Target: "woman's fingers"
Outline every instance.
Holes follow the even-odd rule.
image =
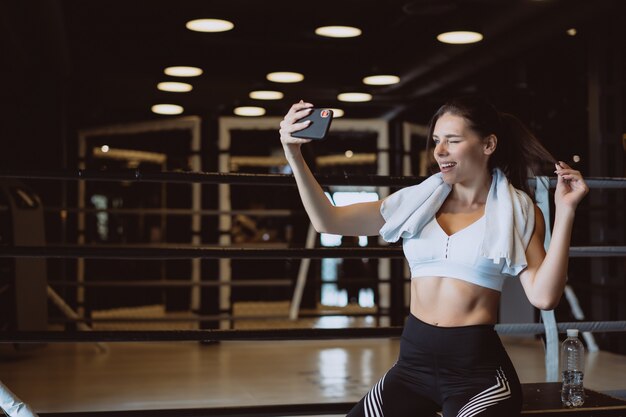
[[[292,123],[295,123],[302,118],[308,115],[312,112],[313,108],[305,108],[294,113],[290,119]]]
[[[290,134],[296,132],[305,128],[310,124],[310,120],[308,120],[303,122],[292,124],[291,124],[285,127],[284,132]]]
[[[310,121],[308,120],[303,122],[297,123],[292,122],[287,120],[284,120],[280,122],[280,133],[283,134],[289,134],[303,129],[309,125]]]
[[[577,170],[573,169],[568,165],[560,160],[555,166],[559,185],[569,192],[573,192],[586,194],[588,191],[588,187],[583,178],[582,174]]]
[[[304,109],[311,108],[313,107],[313,104],[305,102],[301,100],[300,102],[293,105],[292,106],[289,111],[285,117],[285,119],[293,119],[295,113]]]
[[[572,171],[564,172],[559,172],[558,175],[560,176],[564,176],[580,178],[582,179],[582,175],[579,171],[571,170]]]
[[[285,128],[289,125],[294,124],[299,120],[304,117],[311,113],[313,104],[302,102],[293,105],[285,116],[283,120],[280,124],[281,128]]]
[[[572,180],[581,179],[580,175],[566,174],[561,175],[559,176],[565,180]]]
[[[313,106],[313,104],[302,101],[293,105],[280,123],[280,131],[281,139],[284,143],[297,144],[304,144],[311,141],[307,139],[295,138],[290,135],[293,133],[299,131],[307,127],[310,123],[310,121],[299,122],[299,120],[311,113]]]
[[[313,109],[313,104],[304,102],[301,99],[300,102],[295,104],[290,108],[285,117],[280,123],[280,138],[285,143],[302,144],[310,142],[310,139],[293,138],[291,134],[303,129],[312,123],[310,121],[298,122],[302,118],[309,115]]]
[[[572,176],[578,178],[582,179],[582,174],[577,170],[573,169],[570,167],[565,163],[560,161],[559,163],[555,164],[556,170],[554,171],[558,176],[560,179],[566,176],[568,177],[564,179],[571,179]]]
[[[567,172],[558,172],[558,180],[561,181],[565,181],[569,182],[576,181],[583,181],[583,178],[580,172],[571,170],[573,171]]]
[[[568,169],[572,169],[571,167],[564,162],[563,161],[559,161],[555,163],[555,166],[557,170]]]

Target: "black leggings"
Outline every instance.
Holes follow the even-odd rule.
[[[520,382],[513,366],[492,324],[455,327],[438,327],[422,322],[413,315],[409,315],[402,334],[398,361],[350,412],[349,417],[363,416],[368,417],[430,417],[442,409],[444,417],[501,416],[513,417],[520,415],[522,399]]]

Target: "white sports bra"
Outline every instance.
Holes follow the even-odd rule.
[[[408,261],[412,278],[438,276],[459,279],[477,285],[495,290],[501,291],[504,284],[505,275],[502,271],[505,263],[496,264],[493,260],[480,256],[480,249],[485,231],[485,216],[483,215],[480,219],[452,235],[448,235],[441,227],[435,216],[430,222],[426,224],[417,236],[403,240],[403,250]]]

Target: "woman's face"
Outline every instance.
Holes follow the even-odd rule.
[[[447,113],[437,119],[433,132],[434,157],[443,176],[443,180],[448,184],[461,183],[474,180],[484,172],[488,170],[488,159],[491,152],[487,150],[487,142],[469,127],[465,118]]]

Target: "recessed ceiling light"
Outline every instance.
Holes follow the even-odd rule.
[[[578,31],[574,28],[571,28],[566,31],[566,33],[570,36],[576,36],[577,32]]]
[[[253,99],[262,100],[279,100],[283,98],[284,94],[281,92],[277,91],[261,90],[256,90],[258,91],[254,91],[250,92],[249,97]]]
[[[344,116],[344,110],[336,108],[331,108],[329,109],[333,111],[333,119],[335,118],[339,118],[343,116]]]
[[[158,114],[167,115],[175,115],[180,114],[184,111],[183,107],[178,105],[172,104],[156,104],[158,105],[153,105],[151,109],[154,113]]]
[[[369,85],[387,85],[396,84],[400,82],[400,77],[393,75],[375,75],[371,76],[363,78],[363,83]]]
[[[470,31],[453,31],[449,32],[442,33],[437,36],[437,40],[443,43],[454,44],[466,44],[479,42],[483,39],[483,35],[481,33]]]
[[[166,75],[178,77],[193,77],[201,75],[204,71],[201,69],[196,67],[184,66],[173,66],[165,69],[164,71]]]
[[[157,86],[158,89],[162,91],[175,92],[190,92],[193,88],[191,84],[179,82],[160,82]]]
[[[265,114],[266,110],[265,109],[261,107],[249,106],[245,106],[241,107],[238,107],[234,109],[234,113],[237,115],[242,116],[261,116]]]
[[[345,151],[345,154],[346,158],[352,158],[354,156],[354,152],[352,150],[349,150]]]
[[[349,92],[347,93],[343,93],[338,95],[338,100],[345,102],[364,102],[371,101],[372,99],[372,95],[367,93],[353,92]]]
[[[266,78],[270,81],[274,82],[283,83],[292,83],[301,82],[304,78],[303,74],[295,72],[273,72],[268,74],[267,74]]]
[[[196,19],[190,21],[186,23],[186,28],[193,31],[202,32],[223,32],[231,30],[234,28],[234,24],[230,21],[218,19]]]
[[[109,152],[110,148],[108,145],[104,145],[101,147],[101,151],[104,153],[105,153]]]
[[[355,27],[345,26],[326,26],[322,27],[315,28],[315,34],[322,36],[336,38],[347,38],[360,36],[362,33],[361,29]]]

